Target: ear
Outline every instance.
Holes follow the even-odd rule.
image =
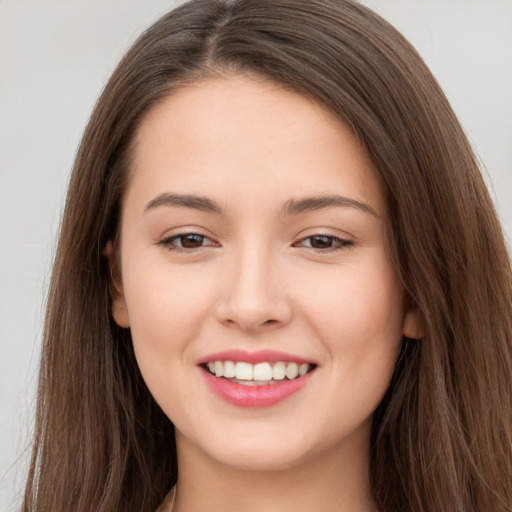
[[[420,313],[418,309],[414,306],[410,306],[405,313],[403,325],[403,335],[408,338],[415,339],[420,339],[424,337],[424,328]]]
[[[113,246],[111,241],[109,241],[106,246],[103,252],[104,255],[107,259],[110,271],[110,280],[109,287],[112,300],[112,315],[114,320],[119,327],[126,328],[130,326],[129,318],[123,291],[122,283],[113,251]]]

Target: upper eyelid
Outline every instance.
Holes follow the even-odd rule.
[[[185,231],[187,232],[182,232],[162,237],[161,242],[164,242],[176,239],[178,239],[181,237],[185,237],[191,235],[196,235],[208,240],[216,244],[218,244],[218,242],[212,237],[202,233],[198,232],[190,231]]]
[[[192,235],[198,235],[215,241],[215,237],[208,233],[203,229],[198,227],[192,226],[186,226],[167,230],[161,235],[157,236],[157,241],[167,240],[172,238],[176,238],[181,236]]]
[[[344,232],[333,233],[329,230],[324,230],[320,229],[317,231],[310,232],[310,230],[307,230],[306,234],[302,234],[295,237],[297,241],[305,240],[305,239],[317,237],[324,237],[337,239],[342,241],[351,242],[355,242],[355,237],[352,235],[344,231]]]
[[[341,246],[353,245],[354,241],[350,238],[346,238],[339,236],[328,234],[324,234],[318,233],[320,234],[307,235],[309,236],[302,237],[297,241],[299,242],[294,242],[294,245],[303,241],[317,237],[331,238],[339,242]]]
[[[180,232],[167,235],[165,235],[161,238],[164,240],[172,239],[186,236],[190,235],[194,235],[201,236],[201,237],[213,240],[214,239],[210,236],[205,234],[197,231],[183,231],[185,232]]]

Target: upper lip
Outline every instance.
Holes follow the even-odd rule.
[[[295,362],[299,364],[307,363],[311,364],[315,364],[313,361],[299,356],[274,350],[269,349],[250,352],[239,349],[233,349],[210,354],[198,360],[198,365],[216,361],[224,361],[245,362],[253,364],[264,362]]]

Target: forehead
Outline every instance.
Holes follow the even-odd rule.
[[[220,201],[229,201],[230,190],[235,198],[246,197],[249,201],[259,195],[266,198],[274,192],[284,201],[286,197],[345,192],[369,203],[377,211],[382,211],[383,205],[382,193],[371,162],[362,145],[346,125],[320,104],[302,95],[293,92],[277,84],[257,78],[237,75],[192,83],[179,89],[155,106],[142,121],[135,136],[131,187],[143,188],[148,196],[161,193],[165,187],[185,193],[209,192],[221,195]]]

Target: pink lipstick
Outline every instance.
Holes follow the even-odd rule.
[[[265,350],[251,353],[239,350],[231,350],[212,354],[199,360],[198,364],[207,384],[214,393],[228,403],[240,407],[266,407],[279,403],[300,390],[310,381],[316,364],[303,358],[271,350]]]

